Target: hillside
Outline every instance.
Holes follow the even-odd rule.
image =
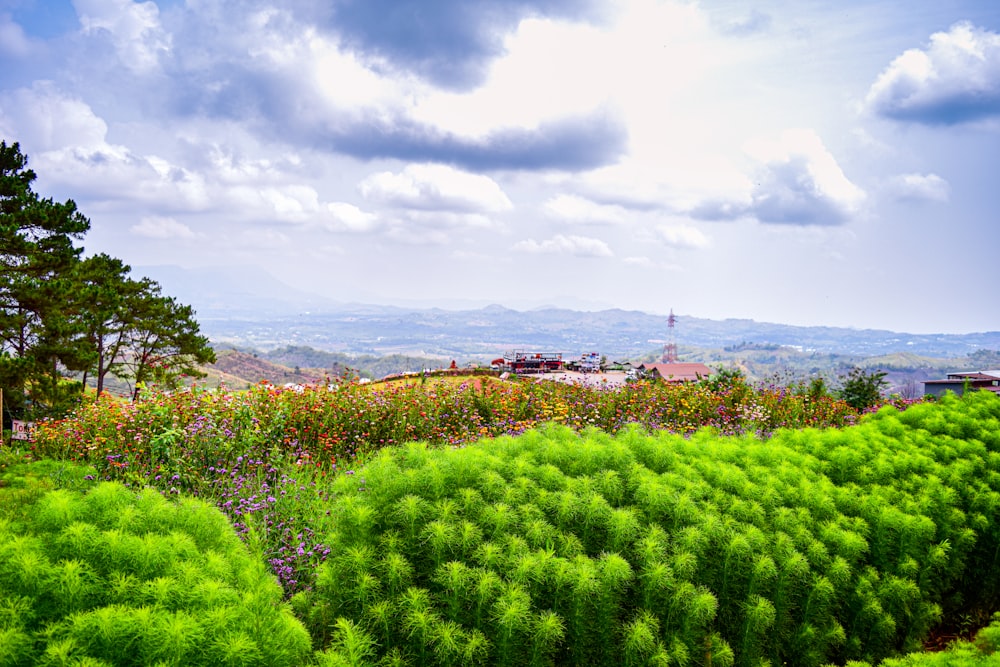
[[[795,348],[775,345],[744,344],[723,349],[680,348],[681,361],[701,362],[713,368],[720,366],[739,369],[753,381],[775,381],[782,384],[819,377],[824,378],[830,386],[837,386],[839,378],[855,366],[871,370],[885,371],[888,391],[910,398],[922,395],[922,382],[943,377],[950,371],[989,368],[990,357],[981,354],[958,358],[936,358],[907,352],[872,356],[802,351]],[[639,360],[644,362],[659,361],[659,352],[644,355]]]
[[[451,362],[436,358],[389,355],[384,356],[368,355],[351,356],[341,353],[333,353],[302,346],[289,346],[266,352],[228,347],[216,347],[217,362],[201,368],[208,376],[199,383],[213,388],[222,384],[232,389],[244,389],[251,385],[264,381],[277,385],[320,383],[334,378],[357,377],[377,379],[394,374],[419,371],[428,368],[436,369],[446,366]]]
[[[993,351],[983,350],[962,358],[938,358],[906,353],[871,356],[802,351],[791,347],[762,344],[743,344],[723,349],[680,347],[681,361],[704,363],[712,368],[738,368],[753,382],[773,381],[782,385],[823,377],[831,387],[836,387],[841,376],[854,366],[885,371],[889,391],[909,398],[922,395],[922,383],[956,370],[994,368],[1000,366],[1000,355]],[[356,376],[377,379],[394,374],[446,367],[451,361],[443,358],[419,357],[403,355],[353,355],[325,351],[299,345],[264,351],[219,347],[217,351],[218,362],[203,369],[209,376],[201,383],[214,388],[222,384],[233,389],[242,389],[262,381],[278,385],[289,383],[317,383],[329,378]],[[659,350],[630,358],[612,360],[638,363],[659,361]],[[476,360],[461,357],[455,360],[462,366]]]
[[[201,383],[213,388],[222,385],[235,390],[245,389],[254,384],[264,381],[277,385],[283,385],[287,383],[302,384],[322,382],[330,374],[322,369],[301,367],[296,365],[288,366],[273,362],[259,356],[256,352],[231,349],[217,349],[217,362],[201,369],[208,375]]]

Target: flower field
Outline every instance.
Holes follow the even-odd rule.
[[[350,474],[378,449],[418,441],[441,446],[461,446],[486,438],[519,434],[547,422],[561,423],[578,430],[591,427],[613,434],[630,424],[687,435],[707,426],[725,434],[768,433],[777,428],[848,425],[858,419],[857,411],[826,394],[817,396],[772,385],[752,386],[738,376],[723,383],[675,384],[644,382],[611,390],[550,382],[503,382],[487,377],[465,381],[420,381],[283,388],[263,384],[244,392],[199,390],[154,394],[135,404],[106,397],[82,406],[68,418],[39,425],[33,455],[91,464],[97,479],[122,482],[137,489],[150,485],[169,494],[185,494],[212,500],[231,518],[241,535],[252,528],[261,533],[268,547],[268,559],[289,595],[309,584],[316,566],[329,553],[320,536],[329,522],[325,512],[317,512],[313,498],[323,496],[323,478],[340,473]]]
[[[296,453],[304,462],[336,469],[381,448],[419,440],[437,445],[462,445],[486,437],[517,434],[547,421],[559,422],[575,428],[595,427],[612,434],[629,424],[686,434],[707,426],[723,434],[768,433],[777,428],[851,425],[858,413],[827,393],[812,395],[802,387],[794,389],[772,385],[752,386],[739,376],[720,383],[670,384],[646,381],[610,390],[555,382],[505,382],[479,377],[465,382],[398,382],[374,385],[351,384],[281,388],[263,384],[245,392],[199,391],[154,394],[139,403],[125,403],[109,397],[84,405],[67,419],[43,424],[37,435],[37,453],[90,462],[112,454],[108,468],[144,466],[142,479],[180,452],[200,466],[238,455],[253,455],[262,445]]]
[[[1000,400],[985,394],[912,405],[888,406],[864,416],[826,394],[812,395],[805,387],[751,386],[738,377],[689,385],[646,383],[605,390],[553,382],[427,381],[282,389],[264,385],[242,393],[200,390],[156,395],[134,404],[104,399],[39,429],[30,456],[47,471],[58,461],[76,472],[72,487],[84,491],[112,482],[149,501],[150,487],[167,499],[214,504],[251,555],[277,575],[286,603],[312,637],[313,661],[319,664],[388,665],[711,665],[715,667],[875,663],[919,648],[933,626],[957,615],[997,611],[1000,594]],[[988,657],[968,645],[955,655],[971,666]]]

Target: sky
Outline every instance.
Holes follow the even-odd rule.
[[[91,222],[84,253],[105,252],[136,266],[222,267],[252,284],[270,274],[292,287],[342,301],[459,308],[498,304],[520,309],[549,305],[591,310],[610,307],[720,319],[950,333],[1000,330],[996,277],[1000,240],[1000,2],[989,0],[854,1],[470,0],[0,0],[0,139],[21,144],[42,196],[75,201]]]

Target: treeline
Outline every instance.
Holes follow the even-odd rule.
[[[201,335],[192,308],[164,295],[155,280],[130,278],[131,268],[120,260],[102,253],[85,258],[79,244],[91,225],[72,200],[59,203],[39,196],[31,187],[36,177],[18,143],[0,142],[0,376],[5,416],[32,418],[63,413],[76,402],[88,380],[94,380],[99,394],[109,373],[127,381],[134,398],[146,383],[170,384],[183,374],[200,375],[197,364],[210,363],[215,357],[206,337]]]

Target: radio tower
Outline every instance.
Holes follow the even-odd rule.
[[[668,318],[668,341],[664,346],[662,358],[662,363],[677,363],[677,348],[674,329],[676,321],[676,318],[671,308]]]

